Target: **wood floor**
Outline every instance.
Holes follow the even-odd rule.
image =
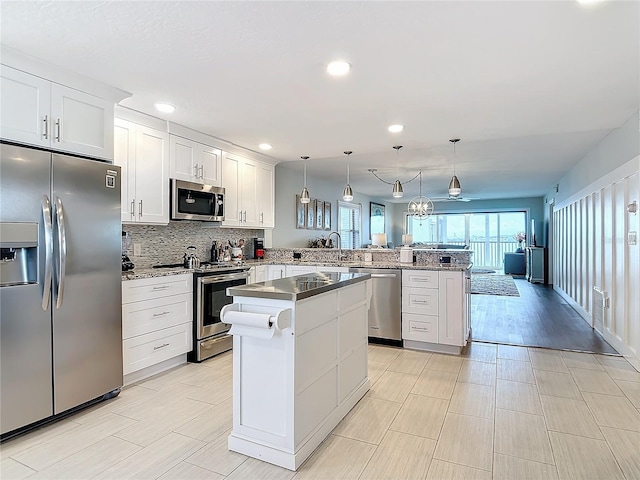
[[[638,480],[640,474],[640,376],[626,360],[607,356],[500,345],[472,343],[460,357],[369,345],[370,390],[342,421],[296,473],[228,450],[226,441],[232,426],[231,353],[226,353],[199,364],[187,364],[125,388],[120,396],[32,433],[1,444],[0,477],[4,480],[32,479],[61,480],[77,479],[242,480],[370,480],[374,479],[445,480]]]
[[[471,315],[472,337],[477,341],[589,352],[611,354],[618,354],[599,334],[592,330],[582,317],[554,291],[550,285],[532,284],[521,278],[514,278],[521,297],[471,294],[472,311]]]

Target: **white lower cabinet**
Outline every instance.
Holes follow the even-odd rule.
[[[469,334],[468,302],[467,287],[464,272],[455,271],[402,270],[402,335],[405,347],[451,353],[459,353],[462,347],[466,345]]]
[[[314,265],[287,265],[285,269],[285,277],[288,277],[312,273],[316,273],[318,268]]]
[[[267,265],[266,278],[268,280],[273,280],[283,278],[286,276],[285,271],[285,265]]]
[[[193,307],[192,302],[192,275],[187,273],[179,275],[124,281],[122,287],[123,298],[122,313],[123,335],[123,372],[126,384],[139,380],[186,361],[185,354],[192,350]]]

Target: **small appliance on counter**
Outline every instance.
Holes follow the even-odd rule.
[[[128,271],[134,269],[135,267],[134,263],[130,259],[127,254],[131,243],[131,238],[128,233],[129,232],[122,231],[122,271]]]
[[[254,255],[253,255],[255,259],[263,259],[264,257],[264,238],[258,237],[253,239],[254,251]]]
[[[197,250],[195,246],[189,246],[184,254],[183,259],[183,264],[184,268],[194,269],[200,267],[200,261],[196,253]]]

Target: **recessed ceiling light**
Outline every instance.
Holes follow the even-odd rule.
[[[260,145],[259,143],[259,148],[263,150],[268,150],[272,149],[272,145],[271,145],[267,143],[261,143]]]
[[[165,113],[171,113],[175,111],[175,106],[172,105],[167,103],[155,103],[154,105],[156,109],[160,112]]]
[[[393,124],[388,127],[388,131],[392,133],[397,133],[403,131],[404,127],[403,125],[397,124]]]
[[[327,72],[331,75],[336,76],[340,76],[345,75],[349,72],[351,68],[351,64],[345,61],[334,61],[329,63],[327,67]]]
[[[583,5],[591,5],[599,3],[601,3],[605,0],[577,0],[577,2]]]

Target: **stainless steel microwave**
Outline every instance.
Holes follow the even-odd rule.
[[[224,221],[224,188],[171,179],[171,220],[178,220]]]

